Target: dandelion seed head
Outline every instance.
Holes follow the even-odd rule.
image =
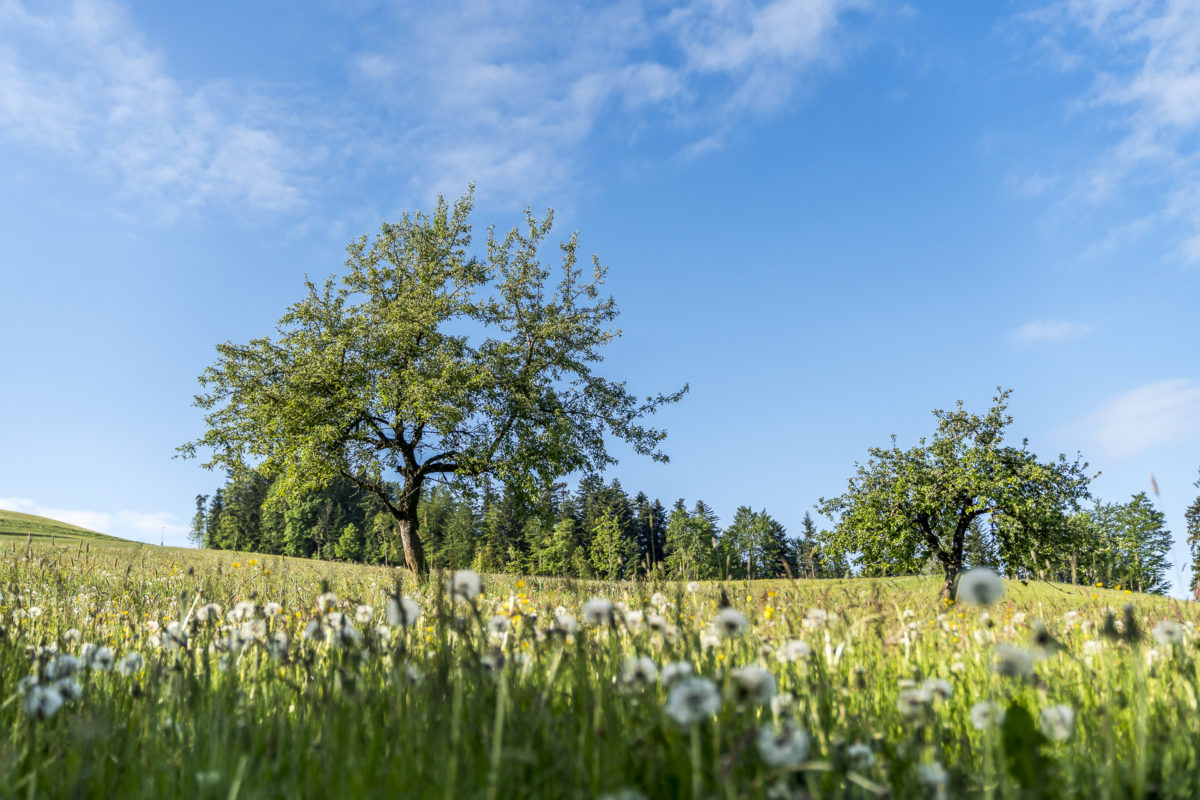
[[[732,691],[737,702],[752,705],[766,705],[775,694],[776,686],[774,676],[768,671],[756,665],[749,665],[732,670],[730,674]]]
[[[44,720],[54,715],[63,704],[64,700],[60,692],[55,686],[39,685],[30,686],[23,699],[22,707],[26,714],[38,720]]]
[[[790,640],[777,650],[775,654],[778,661],[787,663],[801,661],[810,657],[812,653],[812,648],[808,643],[802,640]]]
[[[681,726],[689,727],[714,714],[721,706],[721,696],[714,682],[706,678],[700,677],[682,678],[671,687],[664,709],[665,714]]]
[[[464,569],[453,572],[448,583],[448,589],[452,600],[461,600],[468,602],[475,600],[482,592],[482,584],[480,576],[472,570]]]
[[[1004,711],[997,703],[989,701],[982,701],[973,705],[969,713],[970,723],[977,730],[983,731],[1000,724],[1004,717]]]
[[[934,678],[930,677],[924,681],[921,688],[931,697],[935,697],[944,700],[949,699],[953,693],[953,687],[947,680],[940,678]]]
[[[995,657],[994,670],[997,674],[1013,677],[1020,677],[1024,678],[1032,676],[1034,659],[1033,654],[1023,649],[1002,643],[995,645],[994,653]]]
[[[139,653],[131,651],[121,658],[116,667],[117,672],[121,675],[127,677],[141,670],[144,665],[144,659]]]
[[[385,610],[388,624],[394,627],[406,627],[414,625],[421,613],[421,608],[415,600],[409,597],[397,598],[393,597],[388,600]]]
[[[361,624],[366,624],[370,622],[374,615],[374,608],[369,605],[360,605],[356,607],[355,616],[356,621]]]
[[[968,605],[983,607],[990,606],[997,602],[1004,594],[1004,585],[1002,580],[994,571],[984,567],[978,567],[959,574],[957,589],[957,598]]]
[[[867,745],[859,743],[848,746],[846,753],[847,759],[851,765],[858,769],[867,769],[874,765],[875,757],[872,749]]]
[[[744,614],[733,608],[727,607],[720,610],[713,621],[712,628],[724,639],[734,638],[741,635],[748,628],[748,621]]]
[[[809,739],[804,731],[791,725],[786,724],[780,727],[766,726],[760,728],[757,739],[758,751],[764,762],[770,767],[787,769],[799,766],[807,756],[809,748]]]
[[[663,665],[661,672],[661,680],[664,685],[669,687],[681,680],[690,677],[693,672],[692,663],[685,661],[678,662],[670,662]]]
[[[1051,739],[1055,741],[1063,741],[1070,737],[1073,730],[1075,718],[1075,711],[1067,705],[1055,705],[1042,710],[1040,716],[1040,726],[1042,731]]]
[[[1183,643],[1185,634],[1184,628],[1180,623],[1170,620],[1163,620],[1156,624],[1152,631],[1153,638],[1161,645],[1168,646],[1178,645]]]
[[[626,659],[621,672],[621,683],[628,688],[640,688],[652,686],[656,683],[658,674],[656,665],[652,659],[646,656],[638,657],[634,656]]]
[[[597,626],[611,623],[614,618],[614,605],[604,598],[593,598],[584,603],[580,612],[583,623],[590,626]]]

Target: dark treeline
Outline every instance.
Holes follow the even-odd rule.
[[[419,531],[431,565],[448,569],[471,568],[482,571],[614,579],[640,574],[685,579],[803,577],[906,574],[914,570],[893,564],[867,564],[835,555],[828,536],[807,513],[795,536],[765,511],[742,506],[725,527],[711,506],[700,500],[690,505],[680,498],[670,508],[640,492],[630,496],[617,481],[587,476],[572,493],[560,483],[555,494],[533,501],[506,490],[488,493],[474,502],[438,485],[422,494]],[[212,495],[197,495],[191,539],[203,547],[375,564],[403,564],[393,519],[376,499],[344,480],[291,504],[276,494],[273,483],[254,471],[228,481]],[[1040,530],[1036,552],[1002,555],[996,539],[1009,533],[982,517],[972,521],[963,550],[965,567],[988,566],[1007,576],[1125,587],[1159,594],[1167,591],[1171,537],[1163,515],[1142,492],[1123,503],[1095,502],[1093,507],[1067,517],[1059,530]],[[938,565],[930,555],[921,573],[937,573]],[[1189,524],[1195,527],[1200,513],[1189,509]],[[1200,536],[1189,529],[1191,550]]]
[[[430,565],[449,569],[472,568],[479,571],[615,579],[642,574],[684,579],[803,577],[842,577],[850,574],[845,560],[826,556],[820,546],[824,535],[807,513],[795,537],[765,511],[741,506],[725,527],[711,506],[699,500],[690,505],[680,498],[670,508],[641,492],[630,495],[616,479],[606,484],[600,477],[584,477],[573,493],[562,483],[548,496],[532,500],[508,489],[484,493],[480,499],[465,498],[439,485],[423,492],[419,510],[419,531]],[[393,519],[376,499],[345,480],[306,495],[298,502],[286,502],[269,479],[253,471],[231,478],[212,495],[197,495],[191,538],[202,547],[387,565],[404,563]]]

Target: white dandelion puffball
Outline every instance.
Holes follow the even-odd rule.
[[[693,594],[697,592],[700,588],[700,584],[695,581],[689,581],[685,587],[686,591]]]
[[[54,680],[59,678],[70,677],[80,670],[84,666],[84,662],[80,659],[74,656],[67,654],[62,654],[55,657],[48,662],[45,667],[45,675],[47,679]]]
[[[418,603],[410,597],[394,598],[389,599],[385,609],[388,624],[394,627],[407,626],[413,625],[420,615],[421,609]]]
[[[614,605],[604,598],[593,598],[584,603],[580,612],[583,623],[590,626],[597,626],[612,622],[614,615]]]
[[[846,753],[847,758],[852,765],[859,769],[867,769],[874,765],[875,758],[873,752],[869,746],[861,743],[856,743],[847,748]]]
[[[337,595],[329,591],[318,596],[317,601],[317,607],[322,613],[330,611],[337,603],[338,601]]]
[[[945,700],[950,698],[953,693],[953,687],[947,680],[940,678],[927,678],[922,685],[922,689],[931,697],[936,697]]]
[[[577,630],[578,626],[578,622],[575,616],[565,611],[565,609],[560,613],[556,613],[555,620],[555,627],[560,633],[567,634],[574,634]]]
[[[657,679],[657,668],[653,660],[647,656],[626,658],[622,669],[621,682],[628,688],[638,688],[655,685]]]
[[[938,761],[931,761],[917,766],[916,773],[918,779],[921,783],[931,787],[941,787],[946,783],[948,776],[944,767]]]
[[[661,612],[668,604],[668,600],[662,592],[657,591],[652,594],[650,599],[650,603]]]
[[[923,716],[929,708],[931,697],[929,693],[922,689],[916,688],[907,688],[900,691],[897,701],[897,708],[904,717],[909,720],[914,720]]]
[[[1002,579],[993,571],[984,567],[976,567],[960,574],[958,580],[957,597],[966,604],[983,607],[990,606],[999,600],[1004,594],[1004,585]]]
[[[89,667],[96,670],[105,671],[111,670],[115,662],[115,655],[112,649],[106,646],[103,646],[96,649],[91,655],[89,662]]]
[[[1073,709],[1064,705],[1057,705],[1042,709],[1040,716],[1040,728],[1051,739],[1057,741],[1063,741],[1070,737],[1073,729],[1075,718],[1075,713]]]
[[[495,615],[490,618],[487,624],[488,633],[496,635],[503,635],[508,633],[511,629],[511,622],[508,617],[501,615]]]
[[[1004,717],[1004,711],[998,704],[988,701],[982,701],[972,706],[969,713],[971,725],[977,730],[983,731],[1000,724]]]
[[[820,627],[826,624],[829,620],[829,614],[825,610],[817,608],[811,608],[807,613],[802,623],[804,627],[812,629]]]
[[[1160,644],[1166,646],[1182,644],[1184,639],[1184,628],[1180,623],[1169,620],[1163,620],[1156,624],[1152,631],[1153,638]]]
[[[631,610],[625,613],[625,623],[626,627],[629,631],[634,633],[639,632],[643,629],[645,622],[645,616],[643,611],[639,610]]]
[[[776,657],[779,662],[794,662],[806,659],[812,654],[812,648],[807,642],[800,640],[789,640],[781,647],[776,652]]]
[[[759,753],[765,763],[774,768],[793,768],[799,766],[807,757],[809,746],[809,739],[805,732],[791,725],[785,725],[780,728],[765,726],[760,729],[757,740]]]
[[[748,619],[739,611],[730,607],[722,608],[713,620],[712,627],[722,638],[733,638],[741,635],[748,628]]]
[[[764,705],[770,702],[775,693],[775,680],[772,674],[763,668],[753,665],[749,665],[734,670],[730,673],[734,695],[738,702],[756,705]]]
[[[356,621],[361,624],[366,624],[370,622],[374,615],[374,608],[369,605],[360,605],[356,607],[355,617]]]
[[[669,687],[679,681],[691,676],[693,671],[691,663],[686,661],[681,661],[677,662],[671,662],[663,665],[661,672],[661,680],[664,685]]]
[[[448,589],[452,600],[462,600],[468,602],[472,601],[480,595],[482,590],[481,577],[471,569],[456,570],[451,576],[448,583]]]
[[[279,616],[282,611],[282,607],[280,603],[272,601],[265,604],[263,611],[265,617],[272,618]]]
[[[24,711],[33,718],[43,720],[53,716],[63,704],[64,700],[58,689],[54,686],[32,685],[25,695],[22,705]]]
[[[709,650],[714,648],[719,645],[721,641],[721,637],[719,633],[711,627],[707,627],[700,632],[700,645],[703,650]]]
[[[721,704],[720,694],[714,682],[704,677],[693,677],[680,680],[671,688],[664,709],[665,713],[678,724],[689,727],[717,712]]]
[[[117,664],[117,672],[121,675],[127,677],[141,670],[144,665],[144,659],[138,652],[128,652]]]
[[[999,674],[1014,677],[1030,677],[1033,672],[1034,655],[1030,652],[1014,646],[1001,643],[995,646],[995,658],[994,671]]]

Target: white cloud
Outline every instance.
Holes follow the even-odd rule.
[[[1080,323],[1058,320],[1031,320],[1012,331],[1011,336],[1016,341],[1027,343],[1061,341],[1067,339],[1081,337],[1091,332],[1090,326]]]
[[[189,530],[188,526],[180,524],[174,514],[165,511],[147,512],[124,510],[113,512],[90,510],[57,508],[43,505],[30,498],[0,498],[0,509],[41,516],[122,538],[153,542],[164,536],[178,544],[183,542]]]
[[[839,51],[838,33],[848,11],[865,4],[848,0],[699,0],[686,4],[625,0],[600,9],[574,2],[499,4],[478,0],[456,0],[430,9],[397,3],[393,25],[380,28],[375,45],[355,58],[357,73],[373,97],[382,96],[397,115],[412,123],[411,131],[393,139],[393,147],[439,190],[454,193],[474,178],[484,187],[502,184],[519,197],[569,180],[583,143],[601,128],[619,138],[636,137],[646,126],[659,125],[701,145],[678,147],[693,154],[719,145],[747,116],[775,113],[794,95],[799,84],[817,68],[835,62]]]
[[[0,134],[30,147],[53,152],[94,173],[114,178],[125,194],[151,201],[162,213],[170,215],[186,207],[220,204],[269,210],[293,208],[301,201],[301,188],[295,172],[299,159],[279,134],[280,121],[244,87],[183,86],[169,75],[162,58],[147,44],[120,7],[106,0],[81,0],[40,13],[27,10],[19,0],[0,1]]]
[[[1200,265],[1200,193],[1195,188],[1200,180],[1200,4],[1192,0],[1069,0],[1051,4],[1024,18],[1039,31],[1039,44],[1062,69],[1091,71],[1092,88],[1076,105],[1076,111],[1100,113],[1117,132],[1117,141],[1100,155],[1077,181],[1076,198],[1095,205],[1116,202],[1133,190],[1156,193],[1162,213],[1143,217],[1174,227],[1173,257]],[[1123,242],[1107,241],[1096,246],[1101,250]]]
[[[1135,455],[1153,446],[1177,442],[1200,431],[1200,384],[1188,379],[1172,379],[1150,383],[1116,396],[1082,421],[1082,426],[1104,453],[1111,458],[1120,459]]]

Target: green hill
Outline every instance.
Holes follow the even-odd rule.
[[[5,510],[0,510],[0,541],[14,539],[27,540],[31,537],[33,541],[49,543],[52,541],[64,543],[82,541],[120,545],[134,544],[133,542],[66,523],[40,516]]]

